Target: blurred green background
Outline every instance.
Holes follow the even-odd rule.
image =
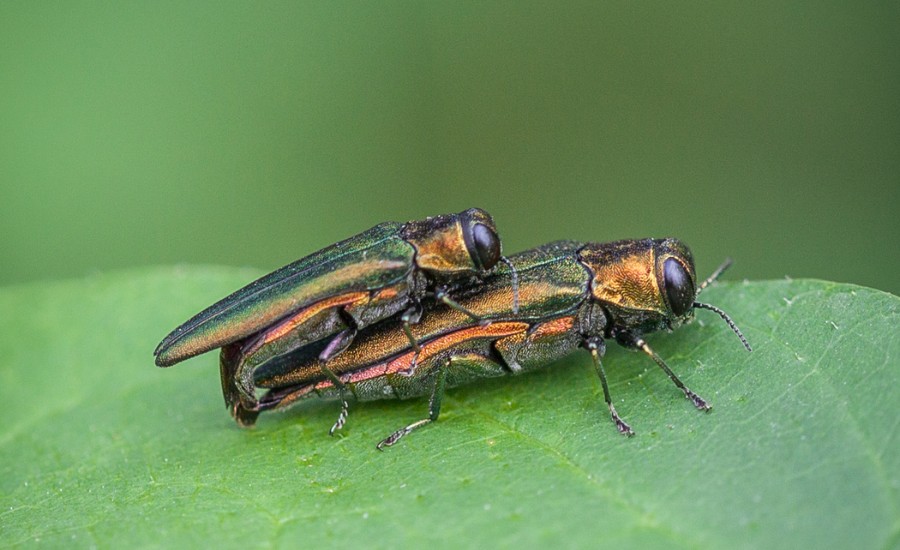
[[[600,241],[639,236],[679,236],[692,245],[703,275],[729,254],[738,261],[731,278],[814,277],[859,283],[900,294],[900,2],[820,2],[794,6],[783,2],[264,2],[6,2],[0,4],[0,284],[77,276],[120,267],[178,263],[211,263],[274,268],[384,220],[406,220],[478,206],[494,214],[508,253],[560,238]]]

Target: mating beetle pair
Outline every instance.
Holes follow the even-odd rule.
[[[315,396],[340,398],[341,412],[331,432],[342,427],[347,417],[349,392],[359,401],[431,395],[428,417],[400,429],[379,443],[379,449],[437,418],[444,389],[481,378],[521,373],[547,364],[581,346],[591,352],[612,418],[619,432],[630,436],[633,432],[614,410],[601,360],[607,338],[648,354],[699,409],[708,410],[708,403],[686,387],[642,338],[645,333],[676,328],[693,317],[694,308],[711,309],[724,319],[749,350],[749,345],[729,317],[718,308],[696,301],[696,296],[724,270],[726,264],[698,286],[690,250],[677,239],[652,239],[597,243],[555,242],[504,259],[492,218],[483,210],[472,210],[405,224],[382,224],[287,266],[243,288],[195,316],[164,339],[156,349],[156,364],[163,367],[221,346],[220,369],[225,403],[239,424],[252,425],[260,411],[285,408],[301,399]],[[266,390],[258,399],[255,386]]]

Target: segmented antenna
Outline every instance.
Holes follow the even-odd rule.
[[[515,268],[508,258],[501,256],[500,260],[504,262],[510,268],[513,290],[513,306],[512,310],[513,314],[518,314],[519,306],[519,297],[518,276]]]
[[[702,290],[717,280],[722,274],[722,273],[732,265],[733,261],[731,258],[726,258],[724,262],[700,285],[697,291],[698,296]]]
[[[718,314],[727,324],[739,338],[748,351],[752,351],[751,347],[740,330],[728,315],[722,310],[709,304],[694,301],[693,306],[695,308],[700,308],[712,311]],[[719,274],[723,268],[720,268],[715,275]]]

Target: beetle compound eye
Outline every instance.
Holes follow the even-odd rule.
[[[668,258],[664,264],[664,280],[665,292],[672,311],[676,316],[682,316],[691,308],[695,295],[693,284],[691,278],[681,263],[673,258]]]
[[[472,238],[475,250],[472,253],[473,257],[480,264],[482,269],[491,269],[499,260],[501,256],[501,250],[500,241],[496,233],[491,229],[485,225],[478,223],[473,226],[472,231]]]

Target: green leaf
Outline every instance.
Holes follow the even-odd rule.
[[[44,543],[55,546],[317,546],[389,547],[411,545],[504,547],[550,543],[570,547],[751,548],[896,548],[900,541],[900,415],[900,321],[896,296],[860,287],[808,280],[721,284],[704,292],[704,299],[729,311],[755,348],[749,354],[714,313],[698,312],[700,322],[647,339],[689,386],[714,404],[712,413],[697,412],[647,357],[611,346],[604,361],[618,411],[638,432],[630,439],[615,433],[588,356],[581,352],[538,373],[448,390],[439,423],[418,431],[383,453],[373,446],[393,430],[426,415],[426,400],[354,404],[342,438],[326,435],[339,410],[334,402],[307,402],[286,413],[263,415],[256,430],[241,430],[232,423],[221,401],[215,353],[164,370],[153,366],[152,349],[170,328],[259,273],[232,269],[194,268],[133,271],[68,282],[35,284],[0,289],[0,394],[4,408],[0,445],[0,530],[4,544]]]

